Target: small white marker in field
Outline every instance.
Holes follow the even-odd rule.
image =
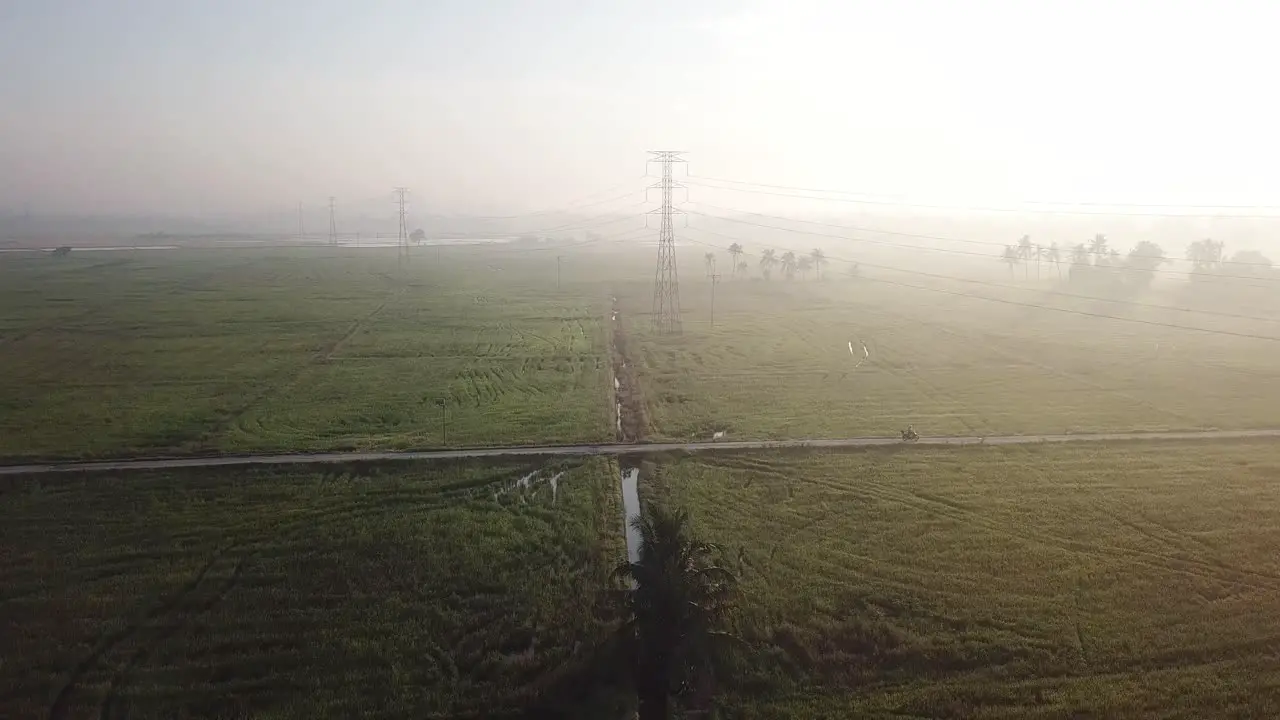
[[[860,345],[863,352],[863,356],[855,365],[855,370],[862,365],[865,361],[869,359],[869,351],[864,341],[860,341]],[[848,341],[848,346],[850,354],[856,356],[852,341]]]

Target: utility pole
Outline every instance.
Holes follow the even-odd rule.
[[[305,239],[305,235],[303,221],[303,213],[302,204],[300,201],[298,204],[298,226],[299,230],[298,232],[300,241],[301,240]]]
[[[329,196],[329,242],[332,246],[337,244],[337,238],[335,218],[335,202],[336,198],[333,196]]]
[[[649,187],[662,189],[662,207],[658,210],[649,212],[661,214],[658,255],[655,276],[652,315],[653,327],[659,332],[679,334],[682,330],[677,271],[674,244],[673,214],[684,214],[673,208],[672,197],[673,189],[685,187],[673,181],[672,164],[687,162],[680,157],[681,151],[649,151],[653,157],[648,162],[662,162],[662,180]]]
[[[713,273],[711,276],[711,290],[710,313],[710,323],[712,330],[714,327],[714,315],[715,289],[717,284],[721,277],[719,274]]]
[[[436,404],[440,407],[441,415],[441,444],[443,445],[447,443],[447,428],[446,401],[442,398],[438,398]]]
[[[409,257],[409,240],[405,215],[406,195],[409,189],[405,187],[397,187],[394,190],[398,198],[399,212],[398,249],[398,259],[403,262],[407,262]]]
[[[557,266],[557,291],[561,290],[561,264],[562,256],[558,255],[556,256]]]

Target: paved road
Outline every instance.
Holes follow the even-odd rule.
[[[898,438],[870,437],[801,440],[747,441],[499,447],[422,451],[342,452],[141,459],[0,466],[0,475],[14,475],[77,471],[167,469],[201,467],[288,464],[310,464],[394,460],[424,460],[542,456],[635,455],[681,451],[694,452],[738,450],[806,448],[848,448],[889,446],[922,447],[984,445],[1022,445],[1026,444],[1192,440],[1207,441],[1258,438],[1280,438],[1280,428],[1275,429],[1171,432],[990,436],[958,436],[924,437],[907,445]]]

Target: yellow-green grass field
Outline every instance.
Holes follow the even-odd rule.
[[[0,275],[0,456],[7,460],[151,455],[601,442],[617,438],[612,383],[616,323],[625,337],[626,389],[645,439],[705,438],[722,429],[731,439],[890,435],[910,423],[925,435],[1252,428],[1280,426],[1280,342],[1244,336],[1280,337],[1280,305],[1234,303],[1177,280],[1116,302],[1069,297],[1086,291],[1048,279],[1023,287],[928,279],[868,269],[858,281],[834,272],[820,281],[725,278],[717,286],[715,326],[711,328],[710,285],[685,249],[682,336],[660,336],[651,329],[652,248],[605,245],[561,249],[470,246],[425,249],[403,266],[389,248],[222,249],[6,257]],[[1238,335],[1200,333],[1168,325],[1224,331]]]
[[[740,717],[794,718],[851,716],[936,717],[1274,717],[1280,706],[1280,448],[1266,441],[1211,444],[1161,443],[804,454],[689,456],[650,466],[641,487],[642,500],[673,503],[690,511],[699,534],[722,544],[729,563],[742,575],[741,622],[751,648],[728,701]]]
[[[554,259],[542,254],[447,248],[439,261],[426,253],[407,268],[397,265],[394,251],[327,249],[241,250],[190,250],[119,255],[84,253],[57,259],[46,255],[5,257],[0,277],[0,458],[76,458],[168,454],[391,448],[598,441],[614,438],[607,330],[608,294],[598,285],[554,285]]]
[[[13,478],[0,491],[0,577],[0,717],[244,717],[267,718],[366,717],[499,717],[538,708],[585,712],[609,686],[590,682],[604,633],[593,599],[607,586],[607,574],[624,555],[616,467],[602,459],[556,465],[399,464],[280,469],[206,470]],[[524,487],[518,480],[537,470]]]
[[[821,282],[742,280],[718,283],[714,329],[710,325],[709,283],[698,281],[684,285],[685,333],[675,338],[652,330],[642,286],[635,285],[624,315],[652,439],[706,438],[725,430],[729,439],[893,435],[910,423],[924,435],[978,435],[1280,427],[1280,341],[1204,333],[1147,323],[1164,323],[1280,338],[1280,307],[1253,309],[1258,321],[1191,314],[1136,305],[1077,300],[1034,288],[1015,290],[937,282],[930,287],[1025,303],[1014,305],[906,288],[874,280],[833,279]],[[1131,322],[1025,307],[1027,303],[1138,320]],[[1138,298],[1148,305],[1171,305],[1177,298]]]

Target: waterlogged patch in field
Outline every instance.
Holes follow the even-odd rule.
[[[109,265],[74,257],[50,265],[46,256],[0,267],[0,296],[6,310],[0,345],[0,458],[100,457],[145,454],[427,447],[458,445],[595,442],[614,437],[604,299],[584,285],[557,288],[535,258],[515,258],[485,249],[451,248],[438,263],[397,266],[393,253],[331,249],[271,251],[185,251],[164,255],[128,255]],[[506,270],[500,275],[477,269],[477,262],[502,257]]]
[[[0,715],[15,717],[169,717],[267,713],[270,717],[445,716],[473,713],[494,715],[587,692],[593,685],[578,675],[596,663],[588,652],[606,631],[592,605],[614,564],[624,556],[616,467],[602,459],[558,466],[378,465],[303,469],[259,469],[28,478],[13,479],[0,494],[0,524],[6,529],[0,596]]]
[[[743,619],[752,650],[731,702],[765,717],[829,717],[833,708],[930,717],[1059,717],[1072,712],[1169,717],[1275,716],[1280,700],[1280,489],[1280,449],[1268,442],[988,448],[779,455],[691,456],[663,466],[641,490],[647,503],[659,499],[690,509],[700,534],[723,545],[742,578]]]
[[[645,317],[623,314],[653,438],[706,438],[719,429],[738,439],[892,435],[910,423],[925,434],[976,435],[1269,427],[1279,422],[1280,374],[1275,361],[1280,343],[1015,307],[966,298],[939,300],[938,296],[867,282],[800,283],[737,281],[718,285],[714,330],[706,323],[705,309],[693,305],[681,337],[657,336]],[[1280,337],[1280,323],[1215,318],[1100,303],[1067,302],[1061,296],[1009,292],[1012,300],[1160,322]],[[628,311],[641,312],[643,297],[631,296]]]

